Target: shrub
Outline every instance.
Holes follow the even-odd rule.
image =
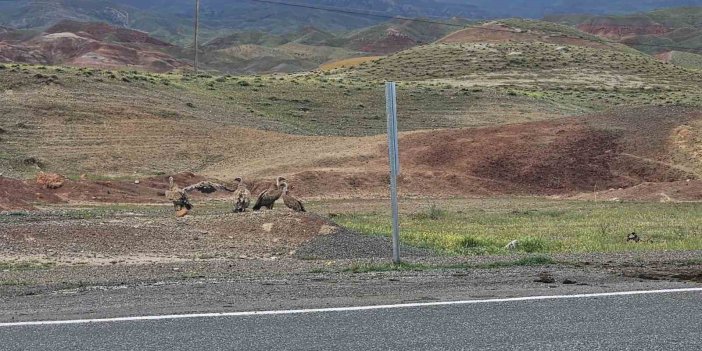
[[[519,239],[518,244],[518,250],[529,253],[539,252],[543,252],[547,251],[547,243],[543,239],[531,237],[527,237],[525,238]]]

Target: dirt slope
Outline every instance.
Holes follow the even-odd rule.
[[[696,135],[702,125],[702,112],[690,108],[648,107],[615,110],[585,117],[491,127],[410,132],[402,134],[400,141],[401,159],[401,190],[404,195],[433,196],[462,196],[522,194],[541,195],[570,194],[631,187],[644,183],[676,182],[701,178],[702,160],[690,137],[681,139],[685,135]],[[387,153],[383,136],[359,138],[321,137],[302,137],[242,129],[237,136],[236,153],[224,156],[222,160],[205,169],[200,177],[188,172],[177,176],[178,185],[184,186],[207,178],[229,181],[243,175],[254,195],[270,186],[275,176],[284,175],[292,185],[292,193],[302,198],[369,197],[386,196],[388,183]],[[161,196],[166,187],[167,175],[140,179],[140,184],[134,184],[134,179],[106,181],[69,181],[61,188],[50,193],[64,200],[97,202],[168,202]],[[15,208],[37,199],[31,196],[23,202],[15,202]],[[213,196],[228,197],[226,193]]]
[[[52,191],[31,183],[0,176],[0,211],[23,209],[32,209],[35,203],[60,203],[64,201]]]

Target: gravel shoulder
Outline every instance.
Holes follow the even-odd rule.
[[[58,267],[29,274],[37,285],[0,286],[0,322],[81,318],[92,318],[160,314],[312,308],[432,301],[601,292],[691,287],[700,287],[702,283],[660,277],[654,280],[626,273],[621,267],[552,265],[533,267],[518,266],[495,269],[445,269],[414,271],[357,273],[343,271],[352,261],[316,262],[289,258],[279,261],[241,260],[232,262],[220,261],[100,267]],[[555,279],[551,282],[535,281],[546,273]],[[4,280],[13,277],[6,272],[0,275]],[[659,265],[659,272],[663,272],[665,265]]]

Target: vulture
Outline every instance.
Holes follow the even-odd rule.
[[[169,189],[165,194],[166,197],[173,202],[177,215],[181,217],[187,215],[188,211],[192,210],[193,206],[187,196],[188,192],[196,190],[207,194],[212,193],[218,190],[223,190],[231,192],[235,191],[223,185],[207,181],[203,181],[186,187],[181,189],[176,185],[172,176],[169,179]]]
[[[203,193],[208,194],[213,193],[219,190],[223,190],[233,192],[236,190],[233,190],[224,185],[215,183],[208,181],[203,181],[198,183],[191,185],[183,189],[186,193],[195,190],[199,191]]]
[[[285,205],[289,208],[297,212],[306,212],[304,206],[299,200],[292,196],[288,194],[288,186],[287,182],[283,182],[283,192],[282,197]]]
[[[241,177],[238,177],[234,179],[239,182],[237,188],[234,193],[235,202],[233,212],[238,213],[246,211],[250,204],[250,192],[244,183]]]
[[[277,177],[276,182],[275,188],[270,188],[260,193],[253,208],[254,211],[258,211],[263,207],[265,207],[272,210],[275,202],[282,196],[283,192],[283,183],[280,182],[286,178],[281,177]]]
[[[633,233],[627,235],[627,242],[628,242],[632,241],[637,243],[641,241],[640,237],[634,232],[631,232]]]
[[[185,212],[187,215],[187,211],[191,210],[193,206],[190,202],[184,189],[180,189],[175,183],[172,175],[169,179],[169,190],[164,193],[166,197],[173,202],[175,210],[178,211],[186,210]]]

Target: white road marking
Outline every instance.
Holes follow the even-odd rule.
[[[674,293],[697,292],[702,293],[702,288],[683,288],[681,289],[671,289],[599,293],[566,295],[558,295],[536,296],[509,298],[474,300],[451,301],[384,305],[308,309],[261,311],[237,312],[208,313],[192,314],[165,315],[143,316],[96,319],[63,320],[55,321],[40,321],[0,323],[0,327],[37,326],[56,325],[82,324],[116,322],[141,321],[166,320],[192,318],[232,317],[278,315],[336,312],[342,312],[376,310],[423,307],[459,305],[527,301],[607,297]]]

